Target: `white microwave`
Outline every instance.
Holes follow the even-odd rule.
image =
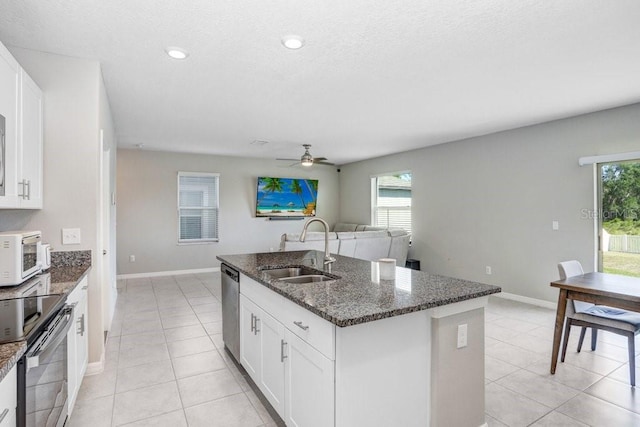
[[[39,248],[41,244],[41,231],[10,231],[0,233],[0,286],[13,286],[18,285],[37,274],[41,271],[42,265],[39,255]]]

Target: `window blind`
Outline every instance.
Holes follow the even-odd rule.
[[[219,174],[207,173],[178,172],[178,200],[179,234],[178,239],[180,243],[191,242],[219,241]]]

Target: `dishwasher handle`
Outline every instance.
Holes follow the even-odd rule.
[[[235,282],[239,282],[239,275],[238,271],[230,267],[225,264],[221,264],[221,272]]]

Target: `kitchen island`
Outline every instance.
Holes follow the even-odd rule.
[[[338,256],[326,281],[296,284],[275,279],[268,270],[294,266],[322,266],[324,253],[315,251],[220,255],[218,260],[240,271],[240,362],[266,398],[288,425],[307,426],[474,426],[484,426],[484,307],[490,294],[501,292],[499,287],[396,267],[394,280],[380,280],[378,263]]]

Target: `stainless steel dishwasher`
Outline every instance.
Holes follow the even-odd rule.
[[[240,362],[240,342],[239,319],[239,272],[225,264],[221,264],[221,283],[223,330],[223,339],[225,346],[238,362]]]

